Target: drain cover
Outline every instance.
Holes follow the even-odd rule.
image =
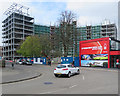
[[[44,84],[54,84],[51,82],[44,82]]]

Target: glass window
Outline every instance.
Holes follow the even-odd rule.
[[[110,40],[110,50],[120,50],[120,41],[116,40]]]
[[[68,65],[68,67],[72,67],[72,65]]]
[[[64,65],[58,65],[57,68],[66,68],[66,66]]]

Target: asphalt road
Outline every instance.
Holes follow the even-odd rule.
[[[57,78],[53,75],[53,71],[56,65],[49,66],[39,65],[35,65],[37,66],[32,66],[36,71],[42,73],[42,76],[39,77],[34,79],[20,82],[15,83],[7,84],[2,85],[2,93],[5,94],[118,94],[118,72],[114,71],[97,70],[93,70],[83,69],[81,70],[81,74],[73,76],[70,78],[63,77]]]

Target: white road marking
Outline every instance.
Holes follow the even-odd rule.
[[[47,94],[56,92],[60,91],[65,90],[67,89],[65,88],[57,90],[49,92],[38,93],[41,94]]]
[[[70,87],[69,88],[77,87],[76,86],[78,85],[74,85]]]
[[[69,88],[63,88],[61,89],[60,89],[53,91],[40,93],[38,94],[48,94],[60,91],[68,89]],[[76,85],[74,85],[72,86],[68,87],[71,88],[78,86]]]
[[[83,81],[85,79],[83,74]]]

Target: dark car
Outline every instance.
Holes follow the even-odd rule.
[[[27,60],[19,60],[19,64],[22,65],[32,65],[32,63]]]
[[[22,64],[25,65],[32,65],[32,63],[28,61],[23,61]]]

